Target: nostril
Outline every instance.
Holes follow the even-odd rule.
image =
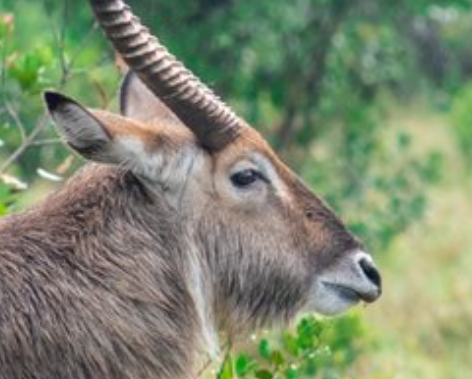
[[[380,289],[381,287],[381,277],[379,272],[375,267],[368,259],[364,258],[362,259],[361,259],[359,263],[362,270],[368,279]]]

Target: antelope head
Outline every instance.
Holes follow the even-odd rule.
[[[269,320],[289,318],[300,310],[310,310],[330,315],[342,312],[360,301],[373,302],[381,295],[381,278],[370,256],[329,207],[315,194],[280,160],[261,135],[235,114],[207,87],[203,84],[165,49],[141,24],[121,0],[90,0],[95,15],[111,42],[130,67],[121,89],[121,115],[87,109],[65,96],[51,92],[45,95],[50,112],[66,142],[81,155],[93,161],[121,166],[130,171],[143,183],[149,194],[165,204],[169,212],[166,217],[181,225],[181,239],[205,273],[205,292],[210,291],[215,316],[219,322],[257,323]]]

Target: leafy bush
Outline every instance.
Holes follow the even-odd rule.
[[[294,328],[270,335],[266,332],[252,338],[250,343],[242,352],[236,353],[228,352],[217,375],[218,379],[232,379],[236,378],[259,379],[292,379],[313,378],[328,379],[345,377],[349,369],[365,348],[363,340],[366,335],[360,319],[357,315],[352,314],[342,318],[331,320],[323,320],[310,316],[301,319]]]
[[[323,145],[316,143],[309,159],[305,159],[301,166],[302,176],[318,191],[345,217],[353,231],[361,237],[372,252],[379,253],[385,252],[394,239],[422,217],[426,209],[427,203],[426,188],[439,180],[442,166],[442,156],[438,152],[432,151],[420,157],[413,155],[411,136],[406,133],[388,129],[382,122],[383,112],[377,103],[370,104],[355,95],[355,91],[347,91],[332,98],[344,104],[343,108],[325,119],[326,130],[322,133]]]
[[[41,92],[48,88],[62,88],[71,95],[87,99],[86,104],[101,103],[105,108],[116,93],[115,89],[118,85],[118,73],[111,59],[103,59],[99,43],[91,37],[96,27],[84,23],[80,31],[71,35],[66,33],[57,35],[59,27],[46,17],[41,5],[19,2],[14,3],[19,13],[23,12],[21,18],[17,18],[13,13],[0,13],[0,44],[1,56],[0,63],[1,91],[0,116],[0,175],[10,172],[27,184],[37,181],[37,173],[52,171],[62,176],[73,171],[78,164],[70,165],[70,153],[58,139],[47,117],[41,98]],[[36,36],[34,45],[30,46],[32,33]],[[28,32],[32,25],[40,29]]]

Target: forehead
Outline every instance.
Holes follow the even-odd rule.
[[[281,163],[271,147],[258,131],[247,126],[242,128],[238,138],[219,153],[216,156],[221,163],[230,163],[249,156],[259,156],[269,161],[274,165],[279,165]]]
[[[298,181],[297,175],[292,172],[281,160],[273,150],[265,139],[255,130],[251,128],[244,128],[238,139],[216,155],[216,159],[215,166],[227,170],[240,165],[244,168],[244,163],[251,164],[266,173],[273,184],[277,186],[281,191],[286,192]]]

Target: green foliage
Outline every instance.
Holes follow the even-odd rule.
[[[467,166],[470,170],[472,167],[472,85],[467,85],[454,97],[452,104],[451,115],[452,127],[461,152],[467,160]]]
[[[427,199],[424,188],[437,182],[440,178],[442,157],[440,153],[432,151],[420,157],[413,155],[411,136],[405,132],[385,131],[385,127],[380,120],[382,113],[379,109],[351,95],[351,91],[346,91],[342,103],[346,105],[339,111],[334,119],[324,121],[332,123],[332,127],[323,134],[330,146],[329,150],[315,151],[311,160],[306,160],[302,166],[302,175],[348,220],[352,230],[361,237],[373,251],[384,252],[394,239],[422,217],[426,209]],[[342,126],[337,118],[343,121]]]
[[[385,255],[392,243],[425,214],[428,204],[427,189],[440,179],[444,159],[438,152],[429,151],[419,156],[414,154],[414,137],[400,125],[385,125],[385,106],[380,100],[385,93],[394,102],[404,95],[415,96],[423,80],[432,80],[427,86],[435,95],[437,83],[423,73],[429,68],[418,58],[412,30],[418,25],[433,25],[454,66],[439,89],[459,87],[468,71],[462,66],[468,53],[471,15],[469,0],[407,0],[402,2],[341,0],[247,1],[184,0],[179,2],[163,0],[134,1],[129,2],[177,56],[235,106],[252,124],[257,126],[315,190],[332,204],[372,251]],[[88,105],[103,108],[112,107],[120,76],[115,67],[112,52],[93,26],[91,14],[83,1],[52,1],[3,0],[0,8],[0,216],[12,213],[26,197],[37,197],[30,187],[52,175],[37,175],[44,169],[62,177],[70,176],[79,165],[57,139],[53,130],[45,120],[39,93],[49,87],[61,89]],[[257,379],[342,378],[352,375],[357,360],[372,349],[359,315],[328,321],[310,317],[302,319],[293,329],[271,334],[266,333],[248,342],[242,352],[229,352],[217,374],[220,379],[240,378]],[[453,100],[452,113],[453,132],[467,162],[472,162],[472,90],[470,86],[460,91]],[[455,16],[442,23],[436,20],[445,12]],[[25,150],[4,167],[23,145]]]
[[[41,98],[41,92],[48,88],[62,88],[71,95],[86,99],[86,103],[95,104],[106,107],[116,92],[118,76],[111,59],[102,59],[110,54],[101,52],[100,39],[92,38],[95,29],[90,22],[83,21],[89,14],[83,14],[84,7],[78,8],[75,14],[82,17],[78,23],[71,23],[69,33],[65,32],[65,24],[61,26],[53,16],[58,12],[71,12],[76,5],[65,2],[54,8],[50,18],[46,17],[45,3],[27,4],[23,2],[11,3],[11,8],[19,13],[0,13],[0,77],[1,81],[0,114],[0,158],[8,163],[7,167],[0,160],[0,175],[8,168],[23,181],[30,183],[37,179],[37,170],[51,171],[55,174],[64,175],[76,168],[77,164],[67,164],[70,160],[68,152],[58,140],[53,128],[47,121]],[[7,157],[14,156],[19,148],[21,152],[11,163]]]
[[[0,182],[0,217],[5,216],[13,211],[17,197],[14,193],[9,187],[5,185]]]
[[[277,333],[269,334],[265,333],[252,340],[246,351],[227,354],[218,375],[218,379],[233,379],[237,378],[258,379],[290,379],[317,378],[328,379],[345,377],[348,373],[349,369],[366,347],[362,340],[366,337],[364,328],[359,316],[352,314],[343,318],[334,320],[323,320],[310,316],[301,319],[294,328]]]
[[[10,77],[18,83],[22,91],[27,93],[30,92],[37,93],[48,85],[51,85],[43,75],[48,66],[50,66],[53,60],[53,55],[51,49],[46,46],[40,46],[30,52],[23,53],[13,61],[8,71]]]

